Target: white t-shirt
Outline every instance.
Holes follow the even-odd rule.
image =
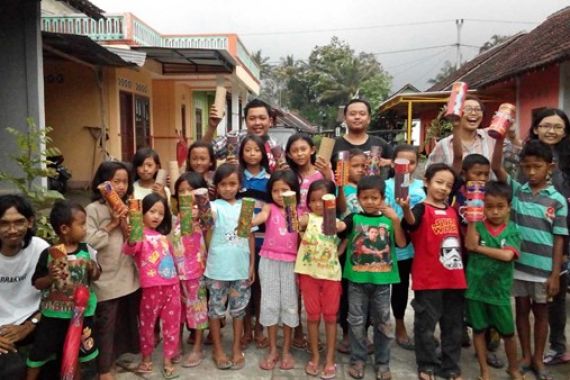
[[[150,194],[153,192],[151,188],[145,188],[140,185],[138,181],[133,182],[133,198],[142,200],[145,196]],[[167,201],[170,206],[170,201],[171,195],[170,190],[168,186],[164,187]]]
[[[31,279],[35,271],[38,260],[42,252],[50,245],[42,239],[37,237],[32,237],[29,245],[14,256],[9,257],[5,256],[0,253],[0,326],[10,324],[21,324],[39,309],[41,296],[41,292],[33,286]]]

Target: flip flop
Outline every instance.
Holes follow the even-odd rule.
[[[412,338],[409,338],[404,341],[403,341],[396,339],[396,341],[397,345],[404,349],[404,350],[413,351],[415,350],[415,343]]]
[[[321,372],[320,377],[323,380],[327,380],[334,379],[336,376],[336,364],[334,365],[326,367],[326,365]]]
[[[503,361],[499,359],[495,353],[491,352],[487,352],[487,354],[486,361],[489,366],[499,369],[504,367],[505,365]]]
[[[133,372],[143,374],[148,373],[152,373],[153,371],[153,366],[152,362],[141,362],[136,368]]]
[[[232,361],[232,364],[230,368],[232,370],[240,370],[244,368],[245,364],[245,355],[243,352],[240,360],[236,361],[237,362]]]
[[[179,377],[179,374],[176,372],[174,367],[172,366],[164,366],[162,370],[162,375],[164,379],[174,379]]]
[[[301,343],[299,340],[293,339],[292,344],[291,344],[293,348],[300,350],[307,350],[308,348],[308,343],[306,337],[303,337],[303,339]]]
[[[436,378],[434,372],[431,370],[425,370],[421,371],[418,371],[418,379],[421,380],[436,380]]]
[[[292,355],[290,354],[289,354],[283,358],[282,357],[279,368],[282,370],[290,370],[294,369],[295,365],[295,361]]]
[[[363,379],[364,377],[364,366],[365,366],[363,362],[356,362],[352,364],[351,364],[348,370],[348,374],[353,378],[358,380],[359,379]]]
[[[346,354],[350,354],[350,343],[348,342],[341,341],[337,346],[336,348],[339,353]]]
[[[519,370],[513,373],[508,370],[504,371],[508,374],[510,379],[513,380],[525,380],[525,377],[523,373]]]
[[[538,369],[533,367],[532,370],[537,380],[552,380],[554,379],[548,370],[544,369]]]
[[[226,370],[231,368],[233,364],[230,360],[226,358],[225,360],[218,360],[215,358],[213,358],[213,360],[217,369],[222,370]]]
[[[308,361],[305,367],[305,373],[310,376],[315,377],[319,375],[319,373],[318,366],[314,363],[312,361]]]
[[[271,357],[271,355],[267,355],[260,364],[259,367],[263,370],[270,371],[274,369],[279,359],[278,355]]]
[[[243,335],[241,339],[240,340],[240,346],[242,350],[244,350],[248,348],[249,346],[253,341],[253,336],[251,335]]]
[[[184,363],[183,362],[182,367],[187,368],[192,368],[196,367],[200,365],[204,357],[203,353],[200,353],[192,352],[188,357]]]
[[[265,336],[261,336],[261,338],[259,337],[254,338],[255,342],[256,348],[261,349],[267,348],[269,345],[269,339]]]
[[[392,378],[390,370],[388,370],[378,369],[377,373],[376,374],[376,379],[379,380],[391,380]]]

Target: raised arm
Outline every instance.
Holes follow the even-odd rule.
[[[213,140],[214,135],[216,132],[217,128],[221,121],[221,119],[217,117],[217,111],[215,107],[215,105],[212,105],[209,112],[208,127],[205,133],[202,137],[202,140],[207,143],[211,143]]]
[[[460,175],[462,170],[463,151],[461,138],[459,134],[460,127],[458,122],[455,126],[454,124],[453,133],[452,143],[453,155],[452,168],[456,174],[456,175]]]
[[[271,208],[271,204],[265,204],[260,212],[253,217],[252,222],[252,226],[258,226],[266,222],[269,217]]]
[[[491,162],[491,166],[493,171],[497,177],[498,180],[502,182],[507,182],[508,174],[504,168],[502,164],[503,158],[503,145],[504,139],[497,139],[494,149],[492,158]]]

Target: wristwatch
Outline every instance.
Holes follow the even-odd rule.
[[[30,322],[35,326],[39,323],[39,319],[34,317],[30,319]]]

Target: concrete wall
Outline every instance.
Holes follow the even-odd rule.
[[[27,130],[26,118],[31,117],[37,125],[44,127],[43,104],[43,77],[40,22],[40,2],[36,0],[3,0],[0,13],[0,48],[3,58],[0,67],[0,127],[0,149],[3,158],[15,152],[16,148],[12,137],[6,132],[5,128],[10,127],[25,131]],[[11,160],[1,159],[0,164],[0,170],[6,170],[13,173],[18,173],[18,169]],[[7,184],[1,183],[0,188],[6,188]]]

